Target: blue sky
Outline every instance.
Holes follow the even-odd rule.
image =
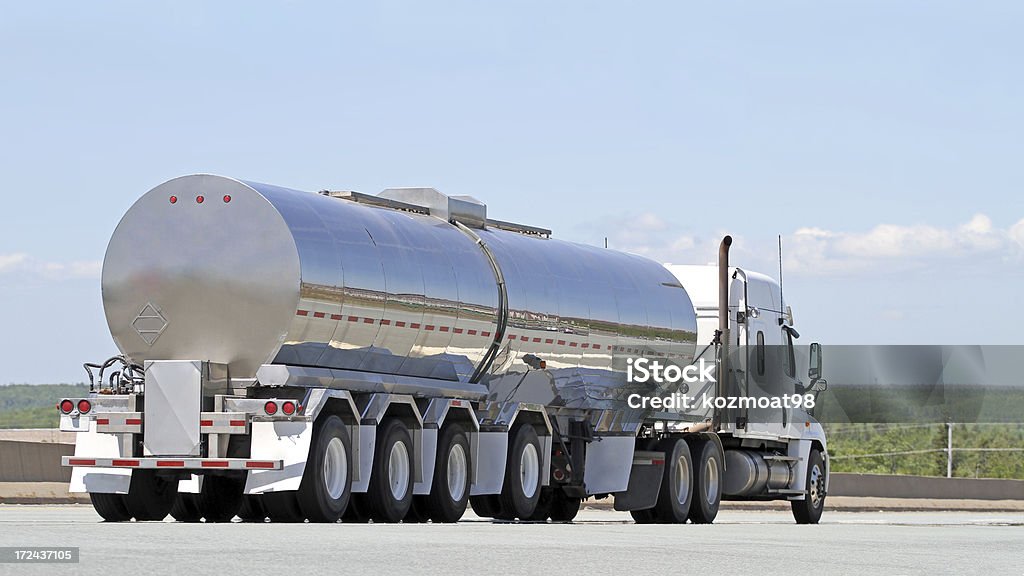
[[[743,266],[776,274],[776,234],[785,236],[786,291],[804,335],[829,343],[1018,343],[1023,312],[1009,296],[1024,289],[1024,204],[1022,185],[1024,6],[1014,2],[816,2],[603,3],[599,2],[217,3],[179,2],[11,3],[0,20],[0,173],[5,179],[0,220],[0,382],[81,381],[80,363],[114,354],[101,311],[98,271],[108,239],[121,214],[146,190],[173,176],[206,171],[309,190],[332,188],[375,192],[390,186],[426,185],[483,199],[493,217],[549,227],[561,238],[621,248],[675,263],[708,263],[723,232],[737,236],[736,259]]]

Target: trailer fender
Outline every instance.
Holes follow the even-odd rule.
[[[284,464],[280,470],[250,470],[247,476],[244,493],[251,494],[298,490],[304,471],[313,434],[313,421],[304,419],[289,421],[253,421],[251,427],[251,459],[281,460]]]
[[[439,398],[430,400],[423,414],[422,447],[422,463],[423,469],[422,480],[415,483],[413,489],[415,495],[428,495],[431,490],[437,456],[437,443],[439,431],[444,425],[446,421],[457,421],[465,424],[467,439],[470,445],[470,455],[474,454],[478,451],[479,433],[479,424],[469,401]],[[469,470],[471,486],[476,478],[475,465]]]
[[[69,493],[106,493],[127,494],[130,486],[132,470],[128,469],[88,467],[76,467],[72,469]],[[132,456],[130,452],[125,452],[125,445],[120,434],[98,433],[96,419],[90,418],[88,422],[88,431],[76,433],[75,456],[94,458],[120,458]]]

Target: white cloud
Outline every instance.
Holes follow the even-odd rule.
[[[873,270],[919,269],[946,264],[1014,260],[1024,256],[1024,219],[1006,228],[997,228],[986,214],[976,214],[964,223],[952,226],[881,224],[864,231],[840,231],[814,227],[799,228],[783,237],[785,271],[800,275],[828,275],[861,273]],[[613,248],[645,256],[660,262],[703,264],[714,262],[723,233],[696,235],[667,222],[656,213],[618,215],[592,224],[589,229],[610,230],[609,245]],[[732,261],[750,269],[778,275],[777,237],[739,237],[734,234]]]
[[[21,274],[39,278],[55,280],[74,279],[96,279],[100,277],[102,265],[101,261],[84,261],[56,262],[37,259],[23,253],[13,253],[11,254],[0,254],[0,275]]]
[[[822,274],[856,272],[879,266],[897,265],[915,268],[926,267],[932,264],[957,262],[976,262],[988,259],[1005,260],[1019,257],[1024,249],[1024,219],[1006,229],[996,228],[989,217],[983,214],[975,214],[967,223],[947,228],[928,225],[905,225],[881,224],[865,232],[842,232],[825,230],[820,228],[800,228],[787,237],[786,256],[786,269],[799,273]]]

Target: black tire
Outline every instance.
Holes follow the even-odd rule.
[[[263,507],[261,495],[256,494],[251,495],[244,495],[239,510],[237,514],[243,522],[256,522],[261,523],[266,520],[267,515]]]
[[[635,510],[630,511],[631,516],[637,524],[650,524],[657,523],[657,517],[654,508],[649,508],[651,509]]]
[[[408,512],[401,522],[406,523],[425,523],[431,520],[428,508],[427,495],[414,495],[412,503]]]
[[[476,515],[486,518],[493,518],[498,512],[500,508],[497,499],[497,495],[480,495],[470,497],[470,505]]]
[[[396,419],[389,419],[378,428],[377,444],[374,455],[367,500],[371,517],[375,521],[393,523],[400,522],[408,513],[412,503],[414,474],[413,461],[414,454],[410,433],[405,423]],[[395,471],[396,476],[392,477],[391,463],[393,452],[396,464]]]
[[[807,494],[803,500],[791,500],[791,506],[794,518],[798,524],[818,524],[824,509],[826,471],[821,453],[817,448],[812,448],[809,454],[808,461],[806,482]]]
[[[168,515],[174,504],[177,494],[177,482],[158,477],[155,470],[143,469],[137,469],[132,472],[130,488],[125,501],[128,512],[138,521],[161,521]]]
[[[724,476],[724,456],[721,452],[717,443],[713,441],[702,438],[692,440],[691,451],[691,457],[695,473],[693,482],[694,491],[688,517],[693,524],[709,524],[713,522],[719,512]]]
[[[501,517],[508,518],[528,519],[534,512],[541,496],[543,475],[548,471],[543,470],[544,460],[538,435],[531,425],[524,424],[516,427],[513,431],[507,458],[503,487],[499,499],[501,507]],[[536,465],[536,471],[523,470],[524,463],[529,466]],[[534,463],[530,451],[537,457]],[[532,492],[527,494],[528,489],[532,487]]]
[[[295,491],[284,491],[280,492],[263,493],[261,498],[264,509],[272,522],[289,523],[303,523],[304,517],[299,505]]]
[[[209,523],[230,522],[240,510],[242,504],[245,481],[244,475],[237,474],[229,475],[208,475],[203,478],[202,489],[199,495],[199,508],[205,521]]]
[[[90,499],[95,510],[105,522],[121,522],[131,520],[131,515],[127,509],[125,495],[121,494],[95,493],[89,493]]]
[[[657,450],[665,453],[666,461],[662,482],[654,514],[656,523],[672,524],[685,523],[689,513],[693,491],[693,470],[691,453],[687,442],[681,438],[666,438],[659,442]]]
[[[365,493],[352,494],[346,511],[342,517],[342,521],[346,523],[365,523],[370,520],[369,505],[367,502],[367,497]]]
[[[437,444],[438,448],[433,477],[431,492],[422,501],[425,506],[424,512],[435,522],[451,523],[458,522],[464,514],[468,505],[471,483],[472,460],[469,443],[463,427],[455,422],[442,428]]]
[[[176,521],[193,523],[201,521],[202,515],[200,510],[199,495],[195,493],[178,493],[170,512],[170,514]]]
[[[351,496],[352,472],[352,455],[351,442],[347,427],[338,415],[330,415],[318,422],[314,429],[314,439],[310,447],[310,452],[297,496],[300,508],[309,522],[333,523],[342,518],[349,504]]]
[[[541,488],[541,494],[534,511],[530,516],[524,519],[525,521],[544,522],[550,517],[554,493],[554,489],[550,486]]]
[[[555,489],[551,500],[549,517],[554,522],[571,522],[577,515],[580,509],[582,503],[582,499],[577,497],[569,497],[560,489]]]

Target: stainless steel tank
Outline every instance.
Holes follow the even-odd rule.
[[[696,317],[688,295],[661,265],[641,257],[486,225],[484,212],[460,225],[445,210],[403,210],[401,201],[386,207],[212,175],[191,175],[164,182],[140,198],[123,217],[109,242],[102,273],[103,301],[110,330],[120,350],[136,362],[152,359],[200,359],[228,363],[232,379],[252,377],[262,363],[276,363],[367,371],[464,381],[475,378],[486,382],[523,369],[522,356],[529,352],[545,360],[549,369],[570,374],[622,373],[624,355],[658,355],[689,363],[695,349]]]

